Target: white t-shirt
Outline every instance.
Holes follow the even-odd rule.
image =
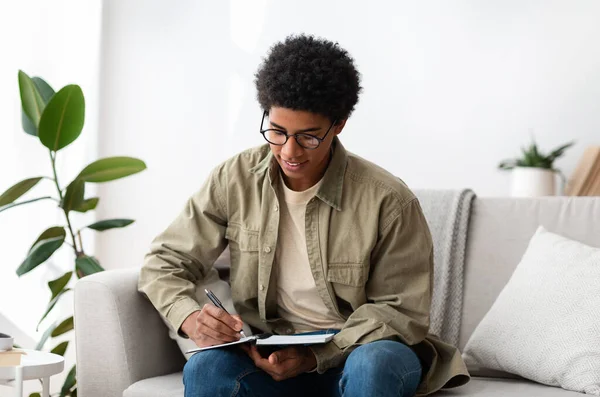
[[[280,174],[280,180],[278,186],[278,195],[280,203],[280,218],[278,238],[275,256],[275,265],[277,281],[277,295],[278,313],[280,317],[290,322],[294,327],[296,332],[303,332],[333,328],[341,329],[345,322],[338,314],[326,307],[318,293],[308,258],[305,233],[305,214],[307,202],[317,193],[322,180],[307,190],[300,192],[293,191],[286,186]]]

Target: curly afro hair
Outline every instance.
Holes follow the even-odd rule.
[[[358,101],[358,96],[362,89],[360,85],[360,74],[355,68],[353,58],[336,43],[323,39],[318,39],[310,35],[292,35],[272,47],[267,57],[260,66],[255,75],[255,82],[257,90],[257,98],[263,110],[269,111],[273,106],[316,113],[327,117],[331,120],[343,120],[349,117]]]

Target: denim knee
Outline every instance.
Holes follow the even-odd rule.
[[[204,396],[231,395],[233,391],[239,388],[238,377],[244,373],[255,369],[245,353],[243,354],[234,349],[216,349],[209,350],[192,355],[186,364],[183,371],[183,382],[185,386],[185,395],[188,396],[200,397]]]
[[[383,396],[414,395],[420,381],[422,369],[420,361],[414,352],[407,345],[394,341],[382,340],[363,345],[355,349],[349,356],[345,364],[341,385],[342,389],[346,389],[343,395],[358,395],[362,392],[370,391],[371,395]]]

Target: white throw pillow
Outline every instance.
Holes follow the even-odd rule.
[[[600,396],[600,249],[591,247],[547,231],[540,226],[532,238],[524,255],[507,284],[466,344],[463,356],[468,366],[487,368],[512,373],[537,382],[579,392]]]

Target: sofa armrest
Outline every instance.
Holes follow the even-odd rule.
[[[78,281],[75,287],[75,300],[74,317],[76,345],[78,394],[87,397],[122,397],[123,391],[131,385],[139,380],[181,371],[185,363],[185,359],[177,345],[168,335],[168,329],[153,306],[137,289],[139,268],[112,270],[93,274]]]

